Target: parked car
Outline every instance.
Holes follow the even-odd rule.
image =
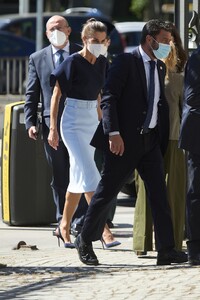
[[[0,31],[0,79],[0,94],[9,94],[11,93],[16,94],[22,92],[22,85],[25,78],[27,67],[27,57],[35,51],[35,42],[26,38],[20,36],[16,36],[15,34],[5,31]]]
[[[105,17],[99,16],[98,14],[94,14],[94,12],[88,13],[88,12],[84,14],[75,12],[67,13],[66,12],[62,13],[52,13],[43,13],[43,20],[44,24],[43,29],[43,44],[44,46],[48,44],[48,41],[46,37],[45,30],[45,25],[47,21],[52,15],[56,14],[63,15],[68,21],[72,29],[72,32],[70,36],[70,40],[77,43],[81,43],[81,38],[80,33],[82,29],[82,25],[91,17],[94,17],[99,20],[106,24],[111,41],[111,46],[110,44],[109,51],[111,55],[114,55],[123,52],[123,44],[119,33],[116,29],[114,25]],[[0,30],[12,32],[13,33],[25,37],[34,42],[36,41],[36,13],[29,13],[21,15],[16,14],[8,15],[3,15],[0,19]]]
[[[141,34],[143,28],[146,22],[116,22],[115,25],[116,29],[118,30],[122,37],[122,39],[124,43],[124,51],[127,52],[131,52],[134,48],[140,44]]]
[[[21,57],[28,56],[35,51],[35,42],[29,39],[25,38],[21,36],[16,36],[15,34],[1,30],[0,31],[0,46],[1,44],[0,51],[0,57],[14,57],[14,56],[18,57],[20,56]]]
[[[102,13],[102,11],[96,8],[86,7],[71,7],[73,8],[69,8],[65,10],[65,12],[67,15],[71,14],[75,14],[84,15],[90,17],[103,17],[104,19],[106,18],[111,21],[111,18]]]

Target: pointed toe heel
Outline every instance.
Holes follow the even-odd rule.
[[[111,243],[106,243],[102,237],[101,241],[103,249],[106,249],[117,246],[121,244],[121,242],[117,241],[109,242]]]
[[[64,246],[65,248],[74,249],[75,247],[74,243],[64,243]]]

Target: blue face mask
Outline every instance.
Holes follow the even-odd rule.
[[[158,44],[158,49],[155,50],[151,47],[154,54],[157,59],[165,59],[169,54],[171,50],[171,46],[168,44],[159,43],[154,39]]]

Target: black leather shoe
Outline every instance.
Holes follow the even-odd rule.
[[[162,251],[158,252],[157,259],[157,265],[171,265],[171,263],[183,263],[188,261],[188,257],[186,253],[181,251],[177,251],[174,249],[167,251]]]
[[[99,263],[97,258],[93,250],[92,243],[90,244],[86,244],[82,239],[80,233],[74,242],[74,244],[78,252],[79,258],[81,262],[87,265],[98,265]]]

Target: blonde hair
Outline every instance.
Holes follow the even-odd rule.
[[[166,68],[166,76],[168,79],[168,71],[175,72],[177,71],[177,60],[178,60],[176,48],[175,44],[172,41],[170,42],[171,50],[168,56],[166,57],[168,58],[163,59],[164,64],[165,62]]]
[[[105,24],[100,21],[98,21],[94,18],[90,18],[83,26],[83,28],[81,34],[82,40],[83,38],[84,37],[89,38],[93,37],[95,32],[105,32],[107,36],[107,28]]]

